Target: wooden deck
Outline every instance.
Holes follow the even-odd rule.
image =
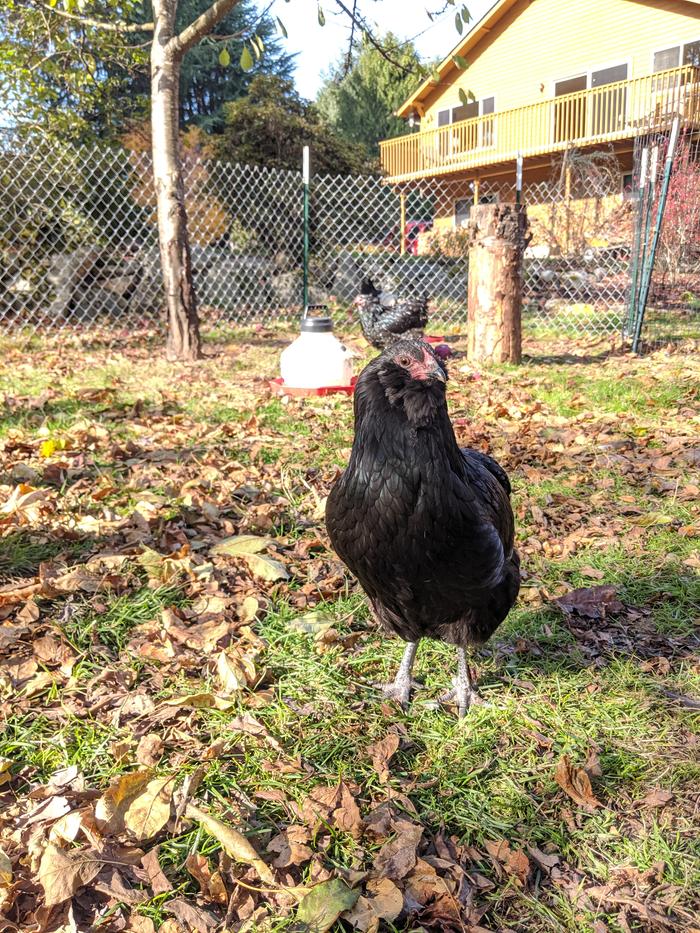
[[[586,147],[628,139],[647,132],[668,130],[675,115],[679,113],[684,127],[700,127],[700,67],[684,66],[653,74],[565,95],[517,108],[458,122],[381,142],[381,162],[389,180],[397,182],[473,170],[514,161],[519,153],[525,158],[563,151],[569,146]]]

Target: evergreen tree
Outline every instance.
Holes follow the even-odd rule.
[[[401,67],[397,67],[366,40],[353,55],[349,70],[345,71],[345,58],[336,65],[318,95],[317,104],[320,114],[340,135],[353,142],[363,145],[369,156],[376,157],[379,151],[378,140],[400,135],[406,131],[404,121],[394,116],[394,112],[426,76],[427,71],[412,43],[401,43],[390,33],[380,41],[382,46]]]
[[[224,105],[225,126],[221,135],[214,141],[218,157],[231,161],[256,163],[271,167],[298,169],[301,165],[303,145],[311,146],[314,171],[324,173],[351,174],[366,173],[376,170],[376,166],[368,164],[364,147],[351,142],[339,135],[321,119],[316,107],[300,97],[296,92],[291,81],[273,75],[260,75],[255,77],[246,96]]]

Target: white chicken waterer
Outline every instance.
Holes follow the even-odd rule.
[[[300,335],[282,353],[280,359],[281,379],[274,380],[273,384],[282,394],[323,395],[334,392],[352,393],[354,386],[352,358],[354,354],[334,336],[331,317],[325,316],[307,316],[302,319]]]

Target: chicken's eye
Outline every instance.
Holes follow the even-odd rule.
[[[397,361],[399,365],[405,368],[408,368],[412,362],[410,356],[404,355],[399,357]]]

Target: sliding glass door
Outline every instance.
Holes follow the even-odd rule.
[[[592,106],[592,117],[591,136],[599,136],[614,132],[622,128],[625,122],[627,102],[627,86],[607,87],[626,80],[628,75],[628,64],[622,64],[591,72],[591,89],[601,88],[598,92],[593,95]]]
[[[567,142],[586,137],[587,113],[587,104],[585,96],[571,98],[567,96],[587,89],[587,74],[555,82],[555,98],[565,98],[560,101],[555,101],[554,110],[554,142]]]

